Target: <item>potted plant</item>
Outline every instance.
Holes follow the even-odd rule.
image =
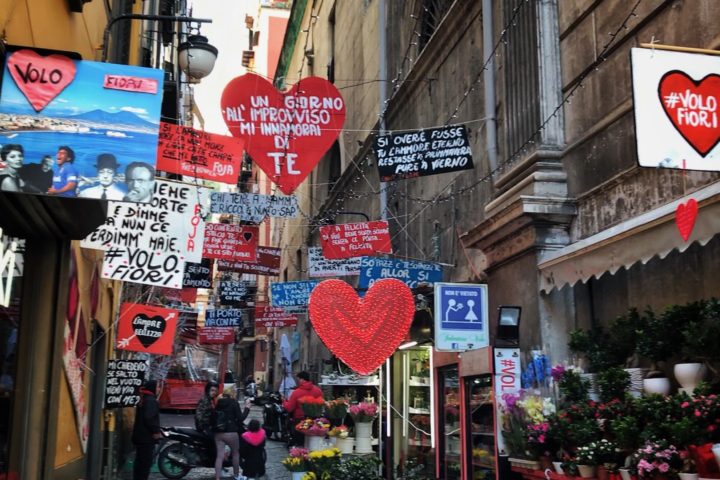
[[[349,406],[347,400],[344,398],[340,398],[325,402],[325,416],[330,420],[331,424],[336,425],[342,424],[347,414]]]
[[[328,432],[331,426],[327,419],[322,417],[314,419],[307,418],[298,423],[294,428],[305,435],[305,446],[308,450],[313,451],[320,450],[322,447],[322,441]]]
[[[638,332],[638,352],[652,362],[651,371],[643,381],[643,386],[646,393],[655,393],[667,396],[670,390],[670,382],[659,369],[660,363],[673,356],[682,346],[681,325],[677,322],[681,317],[674,308],[670,307],[658,316],[650,309],[646,310],[646,315],[642,326],[642,330]]]
[[[599,397],[597,393],[596,374],[613,365],[608,346],[610,342],[608,334],[600,326],[596,326],[587,331],[577,329],[571,332],[568,344],[569,349],[573,352],[584,357],[588,373],[580,375],[584,378],[589,381],[588,394],[592,400],[598,401]]]
[[[574,404],[587,401],[588,397],[588,391],[590,384],[588,380],[582,378],[579,373],[572,369],[561,369],[555,366],[555,373],[554,378],[558,376],[558,387],[565,404]]]
[[[550,447],[552,439],[548,434],[549,426],[548,420],[556,411],[551,399],[541,397],[537,395],[522,394],[506,394],[502,396],[503,403],[501,404],[503,433],[510,456],[510,461],[512,465],[524,468],[539,469],[541,464],[537,461],[541,455],[549,455],[554,448]]]
[[[616,398],[620,399],[624,398],[626,392],[630,384],[630,377],[629,373],[619,366],[612,366],[598,373],[597,378],[597,382],[600,392],[600,398],[602,402],[609,402]]]
[[[661,480],[673,477],[682,469],[683,463],[680,453],[675,446],[669,444],[664,441],[652,441],[646,442],[644,446],[638,449],[634,455],[637,471],[640,478],[651,478],[657,480]]]
[[[687,363],[676,364],[674,368],[675,377],[687,393],[691,394],[694,389],[703,379],[708,368],[712,373],[714,382],[720,377],[720,351],[717,347],[717,340],[720,336],[720,301],[714,298],[702,303],[698,321],[688,322],[682,330],[683,340],[682,354]]]
[[[354,456],[340,464],[338,468],[333,473],[335,474],[330,478],[335,478],[345,480],[380,480],[383,478],[378,475],[378,470],[381,463],[380,459],[372,454],[368,456]]]
[[[620,457],[620,451],[618,447],[615,443],[603,438],[598,442],[596,442],[596,453],[598,464],[598,480],[607,480],[611,474],[616,473],[618,469]]]
[[[314,474],[314,478],[318,479],[335,478],[340,478],[336,473],[340,467],[342,455],[339,449],[335,448],[331,448],[310,452],[308,454],[309,471]]]
[[[318,418],[322,416],[325,405],[325,401],[321,397],[303,396],[298,400],[305,416],[312,418]]]
[[[289,452],[289,456],[287,457],[281,462],[286,469],[292,473],[292,480],[300,480],[309,469],[308,456],[308,450],[297,447],[292,447]]]
[[[598,442],[591,442],[586,445],[581,446],[576,449],[575,456],[575,460],[581,478],[592,478],[596,476],[598,462],[599,462],[597,450],[598,448]]]

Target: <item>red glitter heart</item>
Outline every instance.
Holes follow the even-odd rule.
[[[682,203],[678,205],[675,215],[676,225],[680,234],[684,241],[688,240],[694,227],[698,212],[698,205],[696,200],[691,198],[684,204]]]

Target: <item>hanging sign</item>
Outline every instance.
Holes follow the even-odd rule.
[[[309,296],[312,291],[319,283],[319,281],[296,281],[292,282],[270,282],[271,296],[271,305],[274,307],[281,307],[302,306],[307,305]]]
[[[720,58],[714,55],[708,55],[639,48],[632,48],[631,55],[634,114],[638,161],[640,166],[694,170],[720,171],[720,149],[716,148],[720,138]]]
[[[2,228],[0,228],[0,306],[6,308],[10,306],[12,283],[14,278],[15,262],[17,246],[17,242],[13,241],[9,241],[7,245],[4,237],[2,233]]]
[[[219,284],[218,294],[222,305],[236,305],[241,304],[247,301],[250,295],[249,282],[243,281],[221,281]]]
[[[213,259],[203,259],[200,263],[185,262],[182,286],[184,288],[212,288],[213,266]]]
[[[473,284],[443,283],[437,282],[434,286],[435,349],[439,351],[463,351],[481,348],[489,345],[487,285]]]
[[[328,277],[341,276],[358,275],[360,268],[360,257],[355,257],[347,259],[343,259],[333,260],[327,259],[323,256],[321,247],[308,247],[308,276],[313,277]]]
[[[235,333],[233,329],[216,327],[203,327],[198,330],[198,343],[203,344],[232,344],[235,340]]]
[[[383,220],[367,222],[333,225],[320,227],[320,236],[323,256],[328,259],[338,259],[385,253],[392,253],[392,248],[388,222]]]
[[[311,77],[300,79],[288,92],[278,92],[270,82],[255,74],[246,74],[230,81],[224,90],[221,98],[222,115],[231,134],[244,140],[246,150],[252,159],[285,194],[290,195],[304,180],[334,143],[342,130],[345,118],[345,104],[341,95],[334,85],[324,78]]]
[[[30,49],[25,48],[7,53],[0,95],[0,124],[5,135],[2,144],[9,149],[7,157],[11,159],[5,169],[6,176],[0,184],[1,190],[67,197],[78,197],[148,203],[153,189],[147,190],[138,181],[151,182],[155,175],[155,162],[162,97],[163,71],[158,69],[72,59],[61,54],[41,55]]]
[[[379,174],[381,182],[474,169],[466,126],[454,126],[377,136],[372,144],[376,156]]]
[[[81,247],[105,250],[102,277],[137,283],[175,288],[182,288],[185,262],[200,262],[202,257],[202,244],[205,231],[205,223],[200,215],[201,210],[197,187],[158,179],[155,183],[153,200],[150,204],[138,205],[121,202],[109,202],[107,220],[81,242]]]
[[[157,164],[158,170],[233,185],[237,184],[243,153],[242,141],[235,138],[206,132],[183,126],[160,122]]]
[[[360,260],[360,275],[358,288],[362,289],[369,288],[376,281],[385,278],[395,278],[402,281],[411,288],[416,288],[419,283],[426,283],[431,285],[442,280],[443,272],[442,266],[436,263],[416,261],[411,261],[379,258],[375,257],[362,257]]]
[[[503,399],[503,395],[508,394],[518,394],[521,390],[521,369],[520,348],[493,348],[494,360],[494,387],[496,399]],[[498,454],[505,455],[509,454],[505,447],[505,443],[503,435],[503,422],[496,422],[496,437]],[[496,414],[496,418],[502,418],[503,412],[503,402],[499,400],[495,402]]]
[[[206,225],[203,253],[203,257],[208,258],[214,258],[234,261],[257,262],[257,257],[256,252],[259,234],[259,227],[253,226],[218,223],[211,223]]]
[[[242,309],[212,309],[206,311],[205,323],[205,327],[241,327],[243,322],[242,313]]]
[[[148,368],[146,360],[126,360],[116,359],[114,360],[109,360],[107,365],[105,395],[105,409],[116,408],[131,407],[136,405],[141,399],[139,391],[144,381]]]
[[[255,307],[255,325],[266,328],[279,328],[297,325],[297,316],[287,312],[282,308],[275,307],[264,305],[259,305]]]
[[[213,192],[211,195],[211,213],[224,213],[238,216],[242,220],[260,223],[266,216],[280,218],[294,218],[298,216],[299,212],[299,208],[296,196],[268,195],[241,193]]]
[[[278,276],[280,272],[280,263],[282,250],[278,248],[263,246],[258,246],[256,250],[257,254],[257,259],[256,263],[246,262],[235,262],[223,260],[218,260],[218,270],[223,271],[232,271],[240,273],[245,273],[268,276]]]
[[[179,312],[177,310],[148,305],[127,303],[121,305],[121,311],[118,326],[116,348],[122,350],[128,350],[161,355],[172,355],[173,344]]]

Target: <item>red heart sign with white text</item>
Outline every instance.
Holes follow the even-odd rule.
[[[359,298],[354,289],[348,284],[340,280],[321,281],[313,290],[309,299],[309,314],[314,329],[320,338],[332,353],[358,373],[365,375],[373,372],[392,354],[405,338],[413,320],[415,309],[412,292],[406,284],[396,279],[384,279],[374,282],[363,298]]]
[[[7,61],[7,68],[18,87],[36,111],[40,111],[46,106],[73,81],[76,73],[76,65],[70,58],[60,55],[54,54],[44,57],[30,50],[23,49],[11,54]]]
[[[692,231],[694,227],[698,212],[698,205],[696,200],[691,198],[684,204],[679,204],[676,210],[675,218],[677,227],[683,240],[687,241],[691,235]]]
[[[256,74],[247,74],[231,80],[224,89],[221,99],[222,114],[226,124],[233,136],[243,139],[246,151],[252,159],[285,194],[289,195],[302,183],[339,136],[345,120],[345,104],[340,93],[331,82],[318,77],[303,78],[287,92],[280,92],[269,82]]]
[[[718,107],[720,103],[720,76],[716,74],[709,74],[701,80],[696,81],[683,72],[675,70],[665,74],[659,82],[658,93],[663,109],[678,132],[703,158],[717,145],[720,140],[720,111]]]

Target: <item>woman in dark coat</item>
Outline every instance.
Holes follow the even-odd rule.
[[[222,469],[225,451],[225,445],[231,447],[234,478],[241,478],[239,472],[240,455],[239,454],[239,434],[244,430],[244,426],[243,422],[250,412],[248,406],[242,412],[235,397],[234,388],[228,387],[223,393],[216,403],[213,418],[213,428],[216,451],[215,469],[216,473],[216,480],[222,479]]]
[[[154,453],[155,444],[162,436],[160,428],[159,405],[156,396],[156,381],[152,380],[146,382],[140,390],[141,399],[136,408],[135,418],[132,435],[131,439],[136,448],[136,452],[133,469],[133,480],[147,480],[149,476]]]
[[[262,477],[265,473],[266,454],[265,447],[265,430],[261,428],[259,420],[251,420],[248,426],[248,431],[242,434],[240,445],[240,452],[243,459],[243,475],[249,478],[257,478]]]

